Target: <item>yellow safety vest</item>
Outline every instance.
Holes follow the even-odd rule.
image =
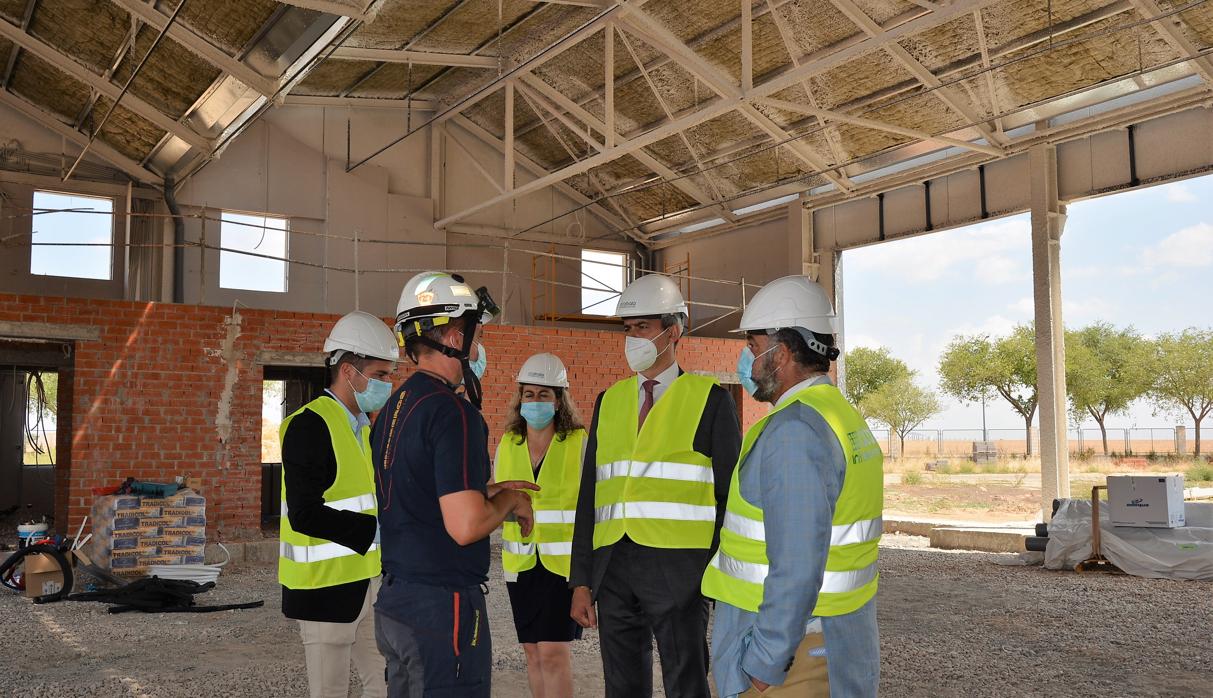
[[[570,572],[570,560],[576,509],[580,483],[585,430],[574,430],[562,440],[557,436],[550,444],[537,480],[531,464],[528,446],[525,440],[519,443],[517,435],[507,432],[497,447],[495,481],[521,480],[539,484],[540,492],[530,492],[535,516],[535,525],[529,536],[523,537],[517,521],[506,521],[503,525],[502,562],[506,572],[518,573],[534,568],[537,559],[551,572],[567,579]]]
[[[300,534],[291,528],[287,509],[286,477],[282,478],[281,496],[279,582],[289,589],[312,589],[328,587],[375,577],[381,573],[380,551],[377,544],[372,544],[365,556],[335,542]],[[369,433],[365,427],[357,437],[350,427],[347,410],[331,396],[325,395],[314,400],[284,420],[280,428],[280,438],[284,438],[293,419],[307,409],[321,416],[327,427],[337,462],[336,479],[323,495],[326,506],[342,511],[355,511],[377,516],[377,505]]]
[[[739,473],[747,455],[772,416],[789,405],[799,402],[817,411],[834,431],[845,456],[847,465],[842,489],[835,504],[831,539],[824,576],[813,616],[837,616],[857,611],[876,594],[879,576],[877,567],[878,545],[882,531],[883,485],[883,458],[879,446],[862,417],[834,385],[820,384],[803,389],[793,398],[774,410],[748,430],[743,442],[738,465],[733,474],[719,549],[704,573],[702,588],[704,595],[748,611],[757,612],[763,600],[763,584],[769,569],[766,547],[763,510],[746,501],[740,492]]]
[[[677,378],[651,410],[638,434],[638,379],[634,376],[615,384],[603,395],[598,416],[595,462],[596,470],[594,549],[614,544],[626,535],[638,544],[656,548],[710,548],[715,531],[716,503],[711,459],[695,451],[693,441],[715,379],[686,373]]]

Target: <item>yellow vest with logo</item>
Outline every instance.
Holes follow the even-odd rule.
[[[312,589],[328,587],[375,577],[381,573],[380,552],[376,543],[363,555],[335,542],[304,535],[293,530],[288,517],[285,475],[282,480],[281,498],[279,580],[282,585],[291,589]],[[357,437],[351,428],[346,408],[329,396],[324,394],[285,419],[280,428],[280,438],[284,438],[293,419],[304,411],[309,410],[321,416],[327,426],[337,464],[335,481],[323,494],[325,505],[338,510],[355,511],[377,516],[375,485],[368,428],[363,428]]]
[[[508,572],[517,573],[533,569],[538,561],[551,572],[567,579],[570,572],[570,560],[577,500],[580,486],[583,448],[586,432],[580,429],[571,432],[562,440],[557,437],[550,443],[537,479],[534,473],[526,440],[519,443],[517,435],[508,432],[498,445],[494,481],[520,480],[539,484],[539,492],[530,492],[535,518],[530,536],[522,537],[520,525],[514,520],[503,523],[503,543],[502,554],[503,568]]]
[[[879,576],[877,568],[878,546],[882,531],[883,483],[883,458],[879,446],[862,417],[834,385],[820,384],[801,390],[793,399],[778,407],[748,430],[743,441],[738,465],[733,474],[719,549],[705,572],[702,585],[704,595],[748,611],[757,612],[763,600],[763,584],[769,569],[766,547],[763,510],[746,501],[740,491],[739,474],[747,456],[772,416],[789,405],[799,402],[817,411],[833,430],[842,448],[847,464],[843,485],[834,509],[830,546],[814,616],[837,616],[857,611],[876,594]]]
[[[595,460],[596,472],[594,549],[612,545],[626,535],[638,544],[656,548],[710,548],[715,530],[716,506],[711,458],[695,451],[693,441],[715,379],[685,373],[676,379],[652,408],[638,433],[639,383],[635,376],[616,383],[603,396],[598,417]]]

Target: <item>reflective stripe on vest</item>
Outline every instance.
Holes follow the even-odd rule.
[[[534,568],[537,562],[553,573],[568,578],[577,499],[579,493],[585,430],[576,430],[561,440],[555,437],[550,444],[538,476],[539,491],[530,493],[535,516],[535,526],[530,536],[523,539],[518,522],[507,521],[503,525],[502,563],[505,571],[517,573]],[[519,443],[516,435],[506,434],[498,445],[494,478],[498,482],[513,480],[536,482],[527,442]]]
[[[883,475],[883,458],[863,419],[833,385],[819,384],[805,389],[754,425],[745,435],[738,465],[733,474],[719,550],[705,571],[702,586],[704,595],[756,613],[763,599],[763,586],[769,570],[763,510],[744,499],[740,490],[740,472],[771,416],[788,405],[798,402],[815,410],[823,417],[837,437],[847,463],[843,485],[835,505],[829,550],[813,616],[840,615],[857,611],[875,595],[878,585],[878,544],[882,533]]]
[[[360,512],[375,509],[377,506],[376,499],[373,494],[367,494],[335,501],[325,501],[325,507],[341,511],[356,511]],[[285,499],[281,504],[281,516],[288,517],[288,508]]]
[[[666,502],[629,502],[595,508],[595,522],[629,519],[644,519],[702,521],[715,522],[716,514],[715,506],[681,504]]]
[[[683,463],[665,462],[620,461],[596,467],[596,480],[601,482],[618,477],[639,477],[705,483],[711,484],[715,481],[712,469]]]
[[[284,476],[281,488],[280,549],[278,574],[280,583],[291,589],[318,589],[376,577],[381,573],[379,546],[373,544],[364,555],[335,542],[302,534],[291,529],[287,504],[286,480]],[[327,507],[343,511],[355,511],[377,517],[374,477],[369,440],[369,429],[363,427],[356,436],[350,426],[348,414],[343,406],[330,396],[323,395],[288,417],[279,430],[284,437],[295,417],[307,409],[322,418],[327,428],[337,466],[334,483],[322,494]]]
[[[330,542],[307,546],[295,545],[280,541],[280,557],[298,563],[311,563],[349,556],[355,556],[362,557],[359,553],[349,548],[334,542]],[[378,544],[372,544],[367,552],[379,550]]]
[[[658,548],[710,548],[715,530],[716,503],[711,459],[694,450],[694,440],[715,379],[684,373],[674,381],[650,411],[643,425],[637,430],[639,384],[636,376],[620,381],[605,392],[599,405],[595,460],[595,520],[593,548],[612,545],[626,535],[640,545]]]
[[[850,523],[832,526],[830,546],[839,546],[878,540],[882,536],[883,522],[881,517]],[[765,542],[765,528],[762,521],[751,519],[730,511],[726,513],[723,524],[724,528],[745,538]]]
[[[840,572],[825,570],[823,580],[820,590],[821,593],[843,593],[857,590],[876,579],[878,572],[877,565],[873,563],[859,570]],[[762,584],[769,571],[769,564],[743,562],[719,551],[710,563],[730,576],[755,584]]]

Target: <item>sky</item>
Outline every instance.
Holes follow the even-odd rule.
[[[1021,215],[842,253],[846,348],[884,346],[918,373],[919,384],[938,391],[937,363],[942,351],[956,335],[984,333],[1004,337],[1014,326],[1031,320],[1033,312],[1029,216]],[[1213,178],[1208,176],[1070,204],[1061,247],[1063,319],[1069,329],[1104,321],[1118,327],[1132,326],[1148,337],[1192,327],[1213,328]],[[962,405],[940,394],[945,411],[924,424],[924,428],[981,429],[981,405]],[[1191,422],[1190,417],[1159,413],[1145,401],[1135,404],[1127,414],[1108,419],[1109,427],[1166,427]],[[1000,398],[986,404],[989,428],[1022,428],[1023,420]],[[1097,428],[1089,418],[1082,427]]]
[[[222,216],[220,264],[220,284],[222,288],[260,291],[283,292],[287,291],[286,262],[242,254],[227,250],[240,250],[273,257],[287,258],[287,219],[224,212]]]
[[[112,199],[37,191],[34,195],[34,209],[76,209],[70,212],[36,212],[32,220],[33,239],[35,243],[63,243],[108,244],[112,242],[113,230],[113,217],[101,213],[112,213]],[[89,246],[35,245],[31,247],[31,274],[65,276],[107,280],[112,278],[112,248],[107,246]]]

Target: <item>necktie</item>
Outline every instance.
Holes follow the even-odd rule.
[[[644,392],[644,399],[640,408],[638,429],[643,426],[646,418],[654,404],[654,396],[653,389],[658,383],[658,381],[650,379],[644,381],[642,385]]]

